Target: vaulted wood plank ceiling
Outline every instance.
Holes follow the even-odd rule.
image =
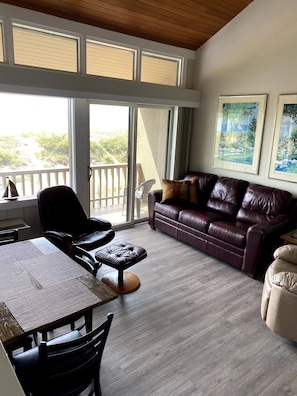
[[[25,0],[5,0],[1,3],[6,3],[75,21],[134,36],[188,49],[194,50],[198,48],[252,2],[252,0]]]

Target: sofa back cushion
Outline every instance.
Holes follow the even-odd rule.
[[[225,177],[219,177],[216,182],[210,195],[210,197],[207,203],[207,207],[217,211],[231,217],[235,217],[239,208],[240,208],[242,201],[244,195],[248,186],[248,182],[241,180]]]
[[[272,219],[281,214],[285,213],[292,201],[292,194],[289,192],[277,189],[256,184],[250,184],[244,196],[241,207],[237,215],[237,220],[248,222],[254,224]]]
[[[200,205],[204,206],[208,200],[211,192],[215,183],[217,179],[217,175],[213,174],[192,171],[188,171],[184,176],[184,180],[190,180],[197,179],[196,183],[197,203]]]

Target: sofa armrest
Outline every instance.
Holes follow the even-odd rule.
[[[273,284],[282,288],[292,293],[297,295],[297,273],[287,272],[281,272],[274,274],[271,280],[272,284]]]
[[[282,232],[283,227],[285,227],[288,221],[288,215],[280,215],[273,219],[263,222],[255,224],[249,227],[247,234],[247,246],[260,246],[266,236],[275,232],[279,234]]]
[[[153,201],[153,203],[157,202],[161,202],[162,198],[162,189],[158,189],[160,190],[153,190],[148,193],[149,200]]]
[[[266,246],[267,249],[270,250],[266,255],[266,259],[269,260],[270,259],[269,255],[271,255],[271,260],[273,251],[277,248],[275,241],[279,240],[279,236],[283,233],[287,231],[290,224],[290,217],[287,215],[280,215],[275,218],[267,221],[255,224],[249,227],[246,237],[246,250],[242,269],[247,273],[253,275],[255,274],[258,263],[261,256],[261,252],[265,242],[268,240],[270,241],[270,246]]]
[[[154,207],[156,202],[161,202],[162,198],[162,189],[158,189],[160,190],[153,190],[148,193],[148,213],[149,217],[148,222],[151,228],[154,228]]]
[[[281,246],[275,250],[274,254],[273,255],[275,259],[281,259],[291,263],[297,265],[297,245],[290,244],[286,244],[286,245]]]
[[[288,215],[279,215],[279,216],[267,221],[255,224],[250,227],[252,230],[257,229],[258,229],[267,234],[277,231],[281,228],[285,226],[286,224],[290,223],[290,218],[289,220]]]

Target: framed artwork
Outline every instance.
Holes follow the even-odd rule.
[[[276,119],[275,125],[273,145],[270,164],[269,177],[287,181],[297,182],[297,95],[279,95],[278,100]]]
[[[250,96],[220,96],[218,102],[215,143],[214,161],[213,163],[214,167],[255,174],[258,173],[261,146],[267,97],[267,95],[254,95]]]

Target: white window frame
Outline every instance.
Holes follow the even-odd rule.
[[[144,55],[156,58],[161,59],[172,61],[176,61],[178,65],[177,79],[177,83],[176,87],[180,87],[182,83],[182,78],[184,67],[184,58],[170,55],[143,49],[143,50],[140,51],[140,55],[139,64],[140,65],[139,70],[139,80],[140,82],[141,72],[141,65],[142,55]]]
[[[126,46],[122,45],[119,43],[109,41],[98,38],[87,36],[85,40],[84,39],[85,46],[85,50],[87,47],[87,43],[90,42],[96,44],[105,46],[115,48],[126,51],[134,52],[134,56],[133,69],[132,74],[133,72],[133,77],[132,81],[136,80],[137,72],[138,55],[139,51],[136,47],[130,46]],[[87,70],[87,62],[86,49],[85,51],[85,63],[84,61],[85,66],[85,70]]]
[[[12,19],[11,22],[12,47],[12,61],[15,65],[14,52],[14,48],[13,31],[14,27],[17,27],[26,29],[51,35],[67,38],[74,40],[76,40],[77,44],[77,70],[76,74],[81,73],[81,58],[82,60],[81,51],[81,47],[82,37],[80,34],[58,29],[44,25],[42,25],[15,19]],[[24,65],[16,65],[18,66],[31,67],[36,67],[34,66]],[[50,70],[54,70],[52,69],[43,68],[35,66],[40,69]],[[66,71],[56,69],[55,70],[64,72]]]

